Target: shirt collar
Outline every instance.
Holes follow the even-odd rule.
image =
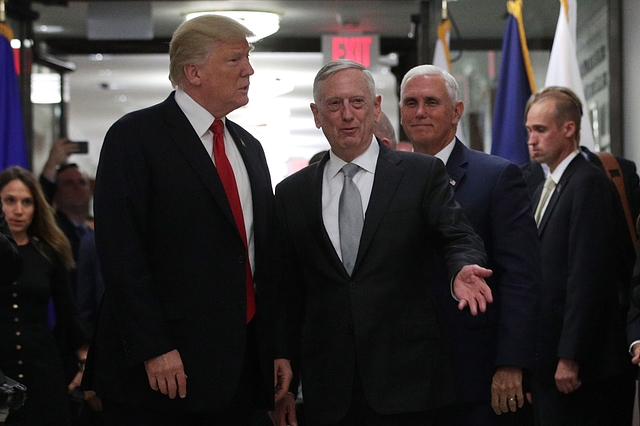
[[[557,185],[559,182],[564,172],[573,159],[580,153],[577,149],[571,153],[561,161],[555,169],[551,174],[551,178]]]
[[[376,139],[372,135],[372,141],[366,151],[350,162],[356,164],[366,171],[373,174],[375,170],[380,149]],[[332,178],[339,173],[343,166],[347,163],[332,152],[331,150],[330,153],[329,159],[326,166],[328,169],[328,175]]]
[[[449,144],[447,144],[442,150],[435,154],[435,157],[439,158],[444,164],[447,164],[447,162],[455,146],[455,135],[454,137]]]
[[[175,98],[176,102],[187,118],[198,135],[200,138],[206,133],[213,122],[216,118],[203,107],[199,104],[185,92],[178,87],[175,92]],[[225,117],[220,117],[222,118],[224,125]]]

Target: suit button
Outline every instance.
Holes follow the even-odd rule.
[[[24,377],[24,375],[22,374],[18,374],[18,378],[21,379],[25,378]]]
[[[14,309],[18,309],[19,305],[18,307],[18,304],[13,304],[12,307]]]
[[[239,305],[241,307],[239,308],[246,309],[246,300],[242,300],[244,301],[241,301]]]
[[[349,286],[351,289],[355,289],[357,286],[358,285],[354,282],[351,282],[350,281]]]
[[[348,330],[348,334],[354,334],[354,329],[353,325],[349,325]]]
[[[22,346],[20,345],[16,345],[16,350],[21,350],[22,348]]]
[[[243,255],[239,255],[238,258],[238,263],[243,264],[245,261],[245,256]]]

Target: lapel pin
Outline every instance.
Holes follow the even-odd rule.
[[[456,185],[456,181],[454,179],[450,179],[450,182],[449,182],[451,186],[455,186]]]

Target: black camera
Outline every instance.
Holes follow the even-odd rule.
[[[0,396],[0,408],[18,409],[24,404],[26,397],[26,393],[27,389],[25,385],[21,384],[10,378],[5,376],[0,372]]]

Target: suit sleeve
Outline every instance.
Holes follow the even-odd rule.
[[[429,227],[433,230],[434,237],[438,239],[439,245],[446,262],[446,267],[450,278],[454,278],[457,273],[466,265],[476,264],[484,267],[487,260],[483,242],[474,231],[464,214],[460,205],[455,201],[444,164],[439,160],[434,160],[427,179],[429,186],[423,201],[423,207],[424,215]]]
[[[95,326],[97,318],[99,301],[101,299],[104,288],[102,277],[97,258],[95,243],[95,235],[92,233],[87,233],[83,237],[80,243],[78,253],[77,270],[76,303],[80,315],[82,319],[92,326]]]
[[[59,341],[65,351],[73,352],[84,345],[88,345],[90,341],[90,334],[86,323],[81,319],[75,306],[72,294],[69,273],[59,259],[54,263],[54,267],[51,275],[52,297],[54,302],[57,322],[56,325],[56,334]]]
[[[600,175],[590,174],[588,179],[581,180],[579,185],[564,189],[573,191],[571,219],[565,226],[570,226],[568,248],[569,261],[563,325],[557,355],[560,358],[576,359],[580,362],[589,357],[589,349],[598,346],[598,328],[602,326],[602,318],[610,318],[612,310],[620,310],[620,302],[617,291],[611,292],[611,285],[620,285],[619,281],[625,280],[624,265],[634,248],[625,249],[627,243],[631,247],[630,238],[620,239],[623,225],[622,212],[615,208],[620,205],[616,198],[616,191],[611,182]]]
[[[53,200],[57,187],[57,183],[51,181],[42,175],[40,175],[39,180],[40,185],[46,200],[49,204],[53,204]]]
[[[491,266],[494,274],[492,281],[497,284],[496,295],[500,309],[498,345],[495,362],[496,366],[512,365],[531,368],[534,366],[539,289],[542,278],[538,231],[534,220],[530,201],[525,183],[517,166],[511,164],[504,168],[496,183],[491,204],[490,228],[493,254]]]
[[[117,332],[128,356],[128,365],[135,365],[177,348],[168,333],[168,327],[161,308],[158,291],[151,274],[148,220],[153,198],[151,189],[152,169],[146,157],[142,141],[149,136],[136,131],[135,122],[118,121],[106,134],[97,171],[94,204],[96,227],[96,245],[105,285],[104,304],[109,306]]]
[[[640,241],[639,241],[636,248],[636,254],[632,276],[631,284],[630,289],[630,295],[631,301],[635,308],[640,308]]]
[[[290,360],[294,375],[290,387],[290,392],[296,394],[300,381],[300,366],[301,360],[300,345],[302,329],[305,313],[305,292],[304,275],[301,269],[302,262],[298,259],[286,220],[286,215],[283,204],[280,189],[280,185],[276,189],[276,209],[281,232],[281,262],[279,270],[279,281],[280,293],[284,304],[285,318],[282,331],[283,335],[282,341],[285,346],[285,352]]]

